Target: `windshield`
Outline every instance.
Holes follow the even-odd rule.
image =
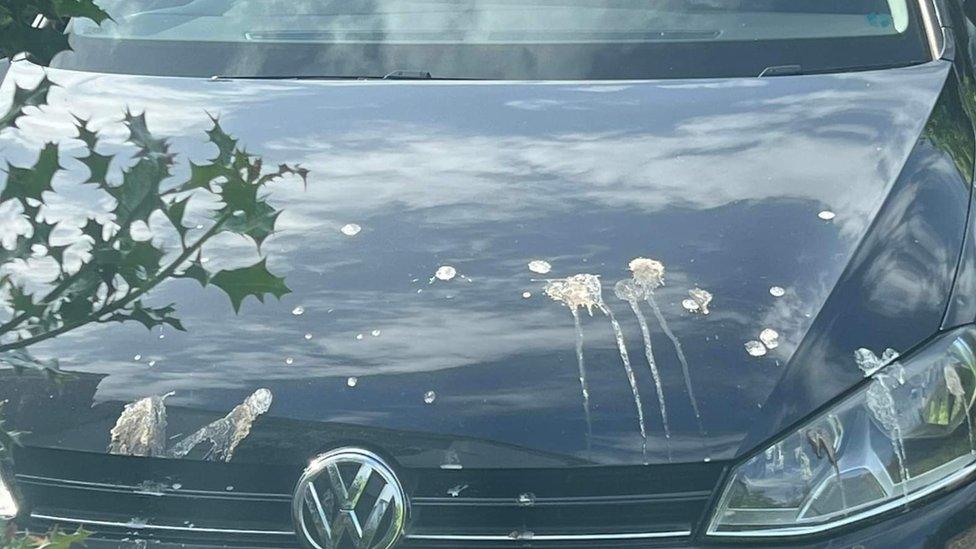
[[[143,74],[186,76],[363,78],[380,77],[398,72],[445,78],[506,79],[599,79],[755,76],[766,70],[810,73],[906,65],[929,59],[914,1],[903,0],[243,0],[103,0],[98,3],[114,18],[99,26],[86,19],[72,23],[72,52],[65,52],[54,64],[63,68]]]

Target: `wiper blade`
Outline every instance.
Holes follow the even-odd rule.
[[[383,80],[417,80],[432,79],[432,76],[430,72],[420,71],[416,71],[394,70],[383,76]]]
[[[395,70],[381,76],[375,75],[215,75],[210,77],[210,81],[224,81],[241,79],[264,80],[482,80],[478,78],[448,77],[434,77],[430,72],[424,71]]]

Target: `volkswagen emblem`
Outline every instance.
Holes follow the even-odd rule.
[[[321,455],[312,460],[298,482],[293,499],[292,513],[297,534],[307,546],[316,549],[390,549],[398,542],[403,531],[407,513],[407,500],[401,484],[393,471],[379,456],[360,448],[341,448]]]

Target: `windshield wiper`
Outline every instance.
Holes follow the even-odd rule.
[[[482,80],[477,78],[462,78],[434,77],[431,73],[426,71],[395,70],[381,76],[375,75],[245,75],[215,75],[209,78],[213,81],[221,81],[241,79],[266,80]]]
[[[420,71],[416,71],[394,70],[383,76],[383,80],[424,80],[433,78],[430,72]]]

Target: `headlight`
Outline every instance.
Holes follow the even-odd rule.
[[[897,360],[891,351],[879,357],[864,349],[851,358],[851,368],[861,367],[871,378],[864,386],[786,437],[734,469],[710,523],[708,534],[724,536],[778,536],[812,534],[876,515],[962,481],[976,469],[972,412],[976,387],[976,328],[968,327],[943,335],[906,360]]]

